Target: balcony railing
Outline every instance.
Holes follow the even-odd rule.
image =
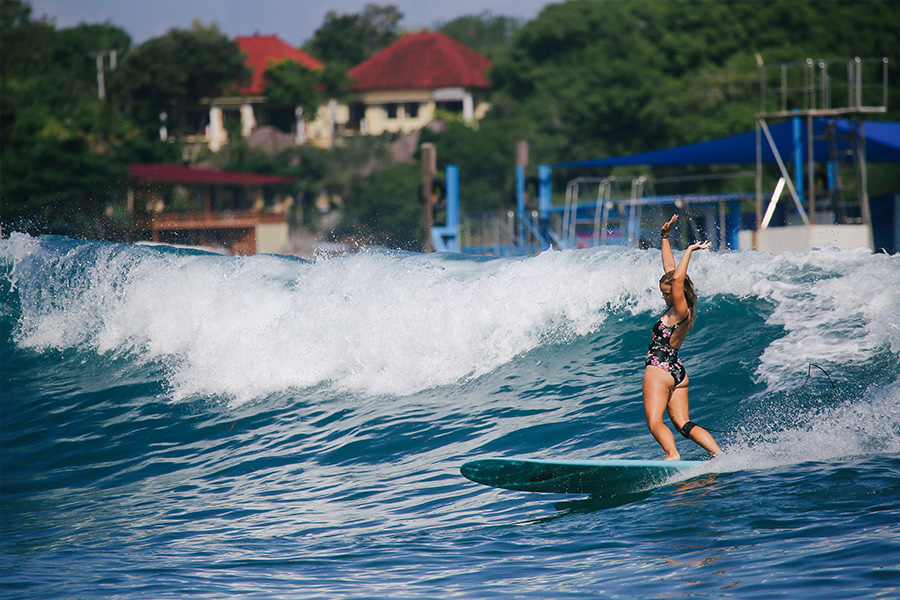
[[[137,217],[134,222],[138,229],[174,230],[199,229],[230,229],[251,228],[261,224],[276,224],[285,222],[285,214],[250,211],[195,211],[187,212],[163,212]]]

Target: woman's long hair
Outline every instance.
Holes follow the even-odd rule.
[[[685,274],[685,279],[683,289],[686,302],[688,305],[690,314],[687,325],[687,332],[691,329],[696,315],[696,311],[695,307],[697,299],[693,284],[689,276]],[[669,284],[670,286],[674,276],[674,270],[665,273],[660,280],[660,284]]]

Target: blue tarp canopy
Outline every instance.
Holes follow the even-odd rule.
[[[743,164],[755,164],[757,159],[756,148],[756,130],[749,132],[684,146],[618,157],[558,163],[550,165],[555,168],[570,167],[606,167],[630,165]],[[868,162],[900,162],[900,122],[865,121],[866,157]],[[787,163],[793,159],[795,133],[792,119],[768,127],[781,158]],[[835,125],[835,140],[839,151],[845,150],[848,142],[847,134],[855,129],[846,119],[828,121],[821,117],[813,120],[814,138],[824,136],[829,121]],[[827,142],[823,139],[814,139],[814,161],[823,162],[830,160]],[[806,118],[800,118],[800,140],[802,160],[807,161],[807,149]],[[763,132],[761,133],[762,162],[776,163],[773,153]]]

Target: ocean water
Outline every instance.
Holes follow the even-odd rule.
[[[696,253],[690,270],[701,300],[696,325],[681,351],[691,380],[691,419],[713,430],[726,454],[708,464],[710,472],[623,502],[487,488],[460,477],[460,464],[485,455],[560,458],[663,458],[642,420],[641,377],[650,328],[664,305],[655,283],[661,273],[658,252],[611,248],[558,252],[513,259],[374,252],[313,262],[283,256],[228,257],[187,251],[14,234],[0,241],[0,339],[2,358],[0,505],[0,591],[4,598],[810,598],[898,598],[900,582],[900,257],[830,247],[779,256],[748,252]],[[678,436],[682,458],[704,459],[704,451]]]

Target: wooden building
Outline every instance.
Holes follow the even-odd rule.
[[[129,165],[129,176],[126,187],[126,208],[133,221],[132,241],[146,241],[217,249],[240,255],[281,252],[288,239],[288,225],[286,216],[293,202],[290,192],[295,178],[225,171],[213,169],[189,167],[173,164]]]

